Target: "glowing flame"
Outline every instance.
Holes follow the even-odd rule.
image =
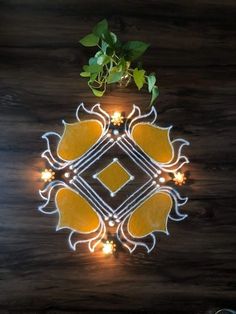
[[[187,178],[185,177],[184,173],[178,172],[174,174],[174,176],[173,181],[174,181],[176,185],[180,185],[180,186],[184,184],[185,184]]]
[[[55,179],[55,172],[54,172],[50,169],[44,169],[46,170],[42,171],[41,175],[41,179],[45,182],[50,182]]]
[[[105,255],[109,255],[116,251],[116,244],[113,243],[113,241],[107,241],[103,244],[103,248],[102,250]]]
[[[110,117],[112,118],[111,121],[113,123],[114,127],[115,125],[120,126],[124,121],[123,122],[124,118],[121,114],[120,112],[114,112],[114,114]]]

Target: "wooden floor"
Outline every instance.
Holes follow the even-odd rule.
[[[133,312],[211,314],[223,308],[236,309],[235,275],[236,263],[236,238],[235,234],[236,212],[236,103],[235,23],[236,3],[232,0],[179,0],[132,0],[128,1],[88,0],[36,0],[0,0],[0,313],[42,313],[121,312]],[[88,58],[89,52],[78,45],[78,40],[90,31],[94,24],[106,16],[112,28],[123,40],[143,40],[152,44],[143,61],[146,68],[157,73],[160,91],[157,107],[160,126],[174,125],[173,135],[184,137],[192,143],[186,152],[192,161],[187,169],[190,173],[190,179],[181,192],[191,198],[184,210],[189,214],[188,219],[179,223],[170,222],[169,229],[171,237],[161,236],[157,247],[149,257],[143,250],[131,255],[121,250],[117,257],[105,258],[100,252],[89,254],[86,248],[79,248],[75,253],[69,250],[66,239],[68,231],[54,232],[58,217],[40,214],[36,209],[39,204],[38,189],[43,187],[39,179],[40,170],[47,164],[39,158],[45,144],[41,139],[41,135],[48,130],[62,131],[61,120],[73,121],[75,109],[81,100],[90,106],[98,101],[89,91],[84,80],[79,75],[82,65]],[[112,88],[100,102],[107,111],[112,112],[117,109],[129,111],[133,103],[141,106],[144,112],[149,100],[149,95],[130,86],[126,89]]]

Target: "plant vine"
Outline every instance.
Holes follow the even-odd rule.
[[[129,41],[125,43],[121,42],[115,33],[109,31],[107,19],[104,19],[95,25],[91,33],[82,38],[79,42],[86,47],[98,47],[99,49],[94,56],[89,59],[87,64],[83,66],[83,71],[79,74],[88,80],[88,85],[95,96],[102,97],[106,90],[108,84],[118,83],[127,86],[132,80],[140,91],[145,85],[151,95],[150,106],[155,104],[159,94],[159,90],[156,81],[156,77],[155,73],[148,74],[146,70],[142,68],[141,63],[138,61],[150,45],[142,41]]]

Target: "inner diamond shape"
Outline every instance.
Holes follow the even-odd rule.
[[[93,177],[97,178],[103,185],[103,186],[109,190],[111,196],[115,196],[115,194],[125,186],[129,181],[134,179],[134,178],[124,167],[119,161],[118,158],[114,158],[112,162],[102,170]]]
[[[137,198],[144,197],[144,194],[148,193],[152,187],[152,176],[137,162],[134,162],[134,159],[129,156],[125,150],[116,143],[113,146],[97,157],[90,161],[91,164],[83,166],[78,169],[77,175],[73,185],[86,196],[93,206],[95,202],[103,212],[106,209],[112,213],[116,211],[117,213],[129,206],[130,209],[135,203]],[[122,166],[129,174],[135,178],[133,181],[130,180],[112,198],[107,187],[96,178],[96,174],[98,174],[114,161],[114,156],[119,156],[119,161]]]

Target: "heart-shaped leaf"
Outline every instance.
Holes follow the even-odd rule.
[[[108,77],[107,79],[107,83],[109,84],[114,83],[120,81],[123,74],[123,72],[111,72]]]
[[[104,65],[110,62],[110,57],[104,54],[100,56],[99,56],[97,60],[97,63],[100,65]]]
[[[117,39],[115,34],[108,31],[109,32],[104,33],[102,36],[103,40],[110,46],[108,47],[114,48],[115,44]]]
[[[80,75],[82,77],[90,77],[90,72],[81,72]]]
[[[152,90],[152,95],[150,105],[151,106],[154,104],[157,99],[159,95],[159,90],[157,86],[154,86]]]
[[[85,72],[96,73],[100,72],[102,70],[102,66],[97,64],[92,64],[90,65],[85,65],[83,68]]]
[[[146,50],[149,46],[150,45],[146,43],[141,41],[130,41],[123,45],[123,50],[125,51],[125,55],[127,60],[131,60],[132,61],[138,59]]]
[[[96,97],[102,97],[105,91],[98,90],[94,88],[91,88],[93,93]]]
[[[150,74],[147,78],[148,82],[148,90],[150,94],[156,82],[156,78],[154,74]]]
[[[103,40],[102,39],[101,48],[102,52],[105,54],[108,47],[108,44]]]
[[[97,58],[95,57],[91,57],[89,60],[89,65],[97,64]]]
[[[145,81],[145,70],[140,70],[137,68],[135,68],[133,74],[134,79],[135,83],[140,91],[141,87],[142,88]]]
[[[115,33],[111,32],[110,33],[110,34],[113,40],[113,44],[115,44],[117,41],[117,37]]]
[[[95,55],[94,57],[97,58],[101,56],[102,54],[103,56],[103,51],[101,51],[99,50]]]
[[[106,19],[103,20],[97,23],[93,30],[93,32],[96,36],[100,38],[103,35],[101,34],[105,34],[108,30],[108,23]]]
[[[99,37],[98,37],[92,33],[90,34],[89,34],[84,37],[79,41],[83,46],[88,47],[92,47],[97,45],[99,41]]]
[[[116,66],[112,68],[108,76],[107,81],[108,84],[114,83],[120,81],[123,74],[123,72],[121,68]]]
[[[90,76],[89,83],[92,83],[96,80],[98,73],[91,73]]]

